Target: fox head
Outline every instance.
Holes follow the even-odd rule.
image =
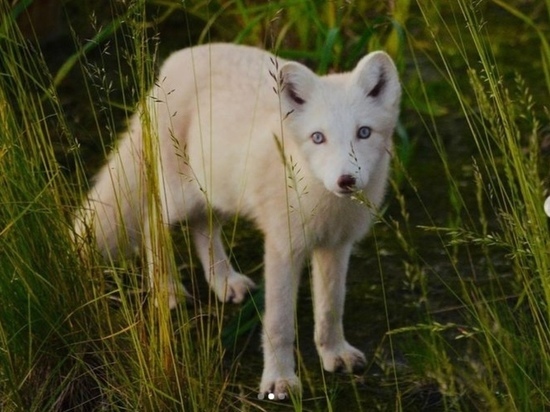
[[[280,70],[282,84],[281,99],[284,121],[285,133],[291,135],[295,141],[312,174],[321,181],[327,190],[339,196],[343,196],[358,190],[365,190],[377,178],[379,170],[387,170],[392,148],[392,135],[398,118],[401,89],[396,68],[390,57],[385,52],[373,52],[362,58],[353,71],[319,77],[306,67],[296,62],[285,63]],[[381,177],[385,181],[385,172]]]

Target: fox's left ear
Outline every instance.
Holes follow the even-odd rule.
[[[377,51],[368,54],[359,61],[356,67],[353,71],[353,79],[364,91],[366,97],[370,99],[378,99],[383,106],[394,107],[399,105],[401,94],[401,88],[396,67],[389,55],[381,51]]]

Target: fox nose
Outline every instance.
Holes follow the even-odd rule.
[[[354,187],[356,183],[356,178],[351,175],[347,174],[345,175],[341,175],[338,179],[337,183],[340,188],[345,190],[347,191],[351,191]]]

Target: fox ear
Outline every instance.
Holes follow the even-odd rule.
[[[310,98],[314,89],[315,84],[317,77],[312,71],[300,63],[294,62],[287,62],[280,68],[280,78],[282,83],[281,92],[282,99],[290,106],[291,110],[296,109],[305,104]]]
[[[396,106],[399,104],[401,93],[401,88],[396,67],[389,55],[381,51],[370,53],[361,59],[353,71],[353,75],[354,81],[360,85],[364,91],[367,98],[372,99],[377,99],[382,105],[390,107]]]

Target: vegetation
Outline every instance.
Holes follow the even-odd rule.
[[[320,73],[351,68],[365,51],[383,48],[393,55],[403,76],[404,96],[401,122],[397,130],[393,185],[386,207],[370,238],[358,246],[351,265],[347,316],[350,341],[364,349],[372,361],[364,376],[337,376],[323,373],[311,342],[307,276],[300,292],[298,358],[305,394],[290,404],[296,410],[446,410],[538,411],[550,408],[550,236],[543,206],[548,184],[549,113],[546,106],[550,87],[550,0],[422,1],[361,2],[304,0],[256,0],[208,1],[145,0],[85,2],[65,0],[61,19],[68,35],[41,45],[31,32],[21,33],[21,21],[40,1],[0,2],[0,307],[0,409],[4,411],[127,410],[244,410],[289,409],[255,398],[261,367],[258,335],[262,306],[261,291],[241,307],[218,304],[201,280],[184,228],[173,233],[176,256],[158,256],[167,264],[180,265],[187,286],[197,298],[171,312],[162,305],[152,305],[143,285],[138,261],[102,263],[89,244],[74,241],[71,222],[91,176],[104,159],[137,101],[145,96],[160,61],[176,48],[212,41],[240,42],[265,47],[284,57],[301,60]],[[259,281],[262,267],[258,233],[236,217],[224,230],[236,264]],[[160,229],[159,246],[170,241]]]

